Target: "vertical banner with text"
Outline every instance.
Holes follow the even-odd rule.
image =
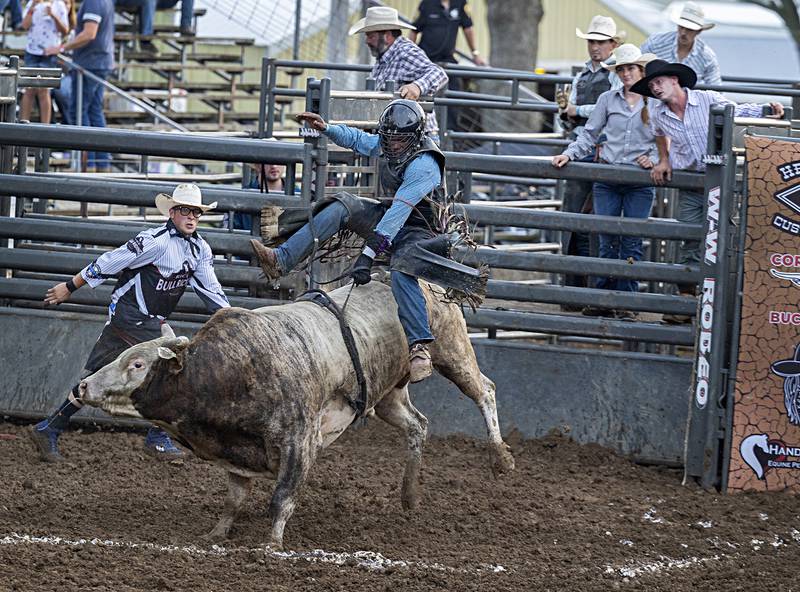
[[[742,306],[728,482],[728,491],[800,489],[800,143],[751,136],[745,139],[748,168],[747,234],[745,250]]]

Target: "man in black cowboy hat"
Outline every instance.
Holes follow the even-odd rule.
[[[632,92],[658,100],[649,102],[650,124],[655,136],[659,154],[659,163],[650,171],[655,184],[661,185],[670,180],[673,168],[696,171],[706,170],[702,158],[707,152],[707,141],[710,109],[712,105],[734,104],[736,117],[761,117],[763,105],[751,103],[737,105],[716,91],[693,90],[697,80],[697,74],[686,65],[658,60],[653,60],[646,65],[645,76],[631,88]],[[692,224],[699,224],[703,222],[704,197],[702,193],[688,190],[680,190],[678,220]],[[683,241],[678,259],[680,264],[698,264],[701,260],[699,241]],[[664,321],[670,323],[687,323],[691,321],[690,317],[682,315],[664,315]],[[681,295],[695,295],[696,284],[678,284]],[[772,111],[771,118],[782,118],[783,106],[779,103],[768,103]]]

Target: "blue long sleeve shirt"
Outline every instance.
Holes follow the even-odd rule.
[[[433,191],[441,182],[441,173],[436,161],[428,152],[418,156],[406,167],[402,183],[395,194],[392,204],[381,219],[374,230],[392,241],[406,222],[416,204]],[[344,125],[329,125],[324,133],[337,145],[353,150],[365,156],[378,157],[381,153],[378,135],[369,133]]]

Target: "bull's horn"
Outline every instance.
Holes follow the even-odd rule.
[[[167,323],[163,323],[161,326],[161,335],[162,337],[166,337],[174,339],[176,336],[173,330]]]
[[[161,347],[167,348],[171,350],[176,352],[180,351],[188,346],[189,342],[188,338],[184,336],[181,336],[170,339],[168,339],[161,344]]]

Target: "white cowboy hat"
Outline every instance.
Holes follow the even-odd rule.
[[[352,35],[363,32],[381,31],[399,29],[405,29],[416,30],[416,27],[400,20],[398,11],[394,8],[382,6],[375,6],[367,9],[365,17],[356,22],[348,31],[348,35]]]
[[[207,205],[202,204],[201,190],[197,185],[184,183],[176,186],[171,195],[160,193],[155,197],[155,204],[158,210],[165,216],[169,217],[170,213],[170,209],[176,206],[187,206],[199,208],[204,212],[213,209],[217,206],[217,202]]]
[[[693,2],[686,2],[683,7],[678,17],[673,17],[671,20],[676,24],[684,28],[696,31],[712,29],[716,24],[706,22],[704,12],[701,7]]]
[[[656,54],[648,53],[642,54],[639,48],[635,45],[630,43],[626,43],[617,48],[607,62],[601,62],[602,67],[612,71],[616,71],[617,67],[630,64],[635,64],[643,67],[652,60],[657,58]]]
[[[620,42],[626,37],[626,32],[622,31],[618,33],[615,21],[612,18],[599,15],[593,17],[585,34],[576,26],[576,36],[584,39],[601,41],[608,40],[612,40]]]

